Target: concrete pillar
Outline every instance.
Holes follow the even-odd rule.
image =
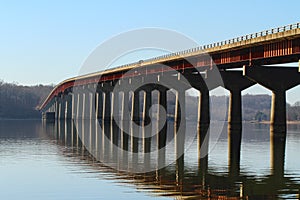
[[[140,102],[139,91],[134,91],[133,94],[132,98],[131,117],[131,128],[130,132],[131,138],[131,148],[132,152],[137,153],[138,151],[139,132],[139,126],[138,126],[140,123]]]
[[[124,150],[128,150],[129,130],[130,120],[129,115],[130,117],[129,108],[129,93],[128,91],[124,91],[122,101],[122,110],[121,115],[122,115],[121,119],[122,123],[122,149]]]
[[[96,118],[96,102],[95,104],[96,100],[96,94],[95,92],[91,92],[90,94],[89,92],[89,99],[90,97],[89,102],[90,108],[90,112],[89,117],[90,115],[89,119],[95,120]]]
[[[184,75],[189,81],[192,86],[199,91],[200,95],[199,94],[198,113],[198,166],[201,171],[202,175],[207,170],[208,160],[208,156],[209,138],[208,133],[210,121],[210,103],[209,90],[213,89],[223,84],[218,79],[215,74],[210,74],[213,76],[209,76],[209,72],[207,77],[202,77],[202,75],[198,73],[195,74],[191,73],[185,73],[185,75]]]
[[[134,91],[132,101],[132,121],[136,123],[137,124],[139,124],[140,120],[140,100],[139,91]]]
[[[73,96],[72,94],[68,94],[66,97],[66,114],[65,118],[68,120],[72,119],[73,111],[73,106],[72,102],[73,102],[72,100]]]
[[[175,109],[175,113],[174,120],[175,124],[177,127],[181,126],[181,123],[185,124],[186,120],[185,97],[185,90],[181,90],[183,91],[178,91],[176,92]]]
[[[247,67],[245,66],[243,70],[243,74],[249,78],[253,80],[267,88],[271,90],[273,94],[272,99],[271,117],[270,121],[271,125],[271,130],[272,128],[271,134],[281,135],[281,136],[285,137],[286,131],[286,98],[285,94],[287,90],[292,88],[300,84],[300,75],[298,71],[298,68],[294,67],[273,67],[255,66]]]
[[[92,106],[93,94],[89,92],[84,92],[83,95],[83,119],[91,119],[92,117]]]
[[[164,121],[160,120],[160,116],[162,111],[161,109],[165,109],[166,112],[167,110],[167,89],[163,88],[159,88],[158,97],[158,104],[163,108],[160,108],[159,106],[157,115],[158,123],[158,127],[162,127],[160,131],[159,130],[158,139],[158,149],[164,148],[166,146],[167,132],[167,119]]]
[[[77,96],[77,101],[76,99],[77,103],[77,107],[76,111],[77,111],[76,115],[76,119],[78,120],[83,118],[83,93],[78,93]]]
[[[74,121],[76,119],[77,109],[77,95],[73,93],[71,94],[72,102],[72,115],[71,117]]]
[[[120,123],[119,110],[119,92],[113,92],[112,95],[112,114],[113,112],[112,119],[112,135],[113,133],[112,138],[113,144],[118,145],[119,137],[119,131],[120,129],[118,125]]]
[[[60,96],[56,96],[55,99],[55,119],[58,120],[59,119],[59,115],[60,103]]]
[[[204,170],[204,166],[208,163],[206,161],[208,157],[208,146],[209,139],[208,132],[210,120],[210,101],[209,92],[208,90],[203,88],[201,92],[199,97],[198,112],[198,123],[199,121],[198,128],[198,153],[199,163],[201,162],[202,167]]]
[[[61,95],[61,96],[58,101],[59,103],[59,116],[58,116],[60,120],[64,120],[65,118],[66,102],[66,97],[65,95]]]
[[[241,129],[242,125],[242,111],[241,94],[242,90],[243,90],[257,83],[245,77],[241,71],[221,71],[220,73],[222,77],[224,85],[225,88],[230,91],[229,107],[228,112],[228,121],[229,129]]]
[[[183,178],[184,174],[184,151],[185,141],[186,121],[185,100],[185,90],[181,90],[183,91],[177,91],[176,96],[176,105],[175,110],[176,108],[175,115],[174,128],[175,146],[176,158],[177,156],[176,165],[176,174],[177,181],[178,183],[182,183]]]
[[[103,97],[103,93],[102,91],[98,91],[96,94],[96,115],[97,119],[101,119],[102,121],[103,117],[103,101],[104,103]]]
[[[145,153],[149,153],[151,149],[151,139],[152,127],[150,123],[151,123],[150,109],[152,104],[152,91],[149,87],[149,89],[146,89],[144,95],[144,100],[143,107],[144,105],[143,114],[143,124],[144,130],[143,135],[144,151]]]
[[[103,118],[105,122],[110,122],[111,120],[111,92],[109,91],[105,91],[104,96],[104,103],[103,101],[104,105],[103,111],[104,113]]]

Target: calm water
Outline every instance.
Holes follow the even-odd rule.
[[[285,153],[279,151],[274,154],[270,146],[269,125],[244,124],[241,151],[240,167],[229,166],[228,153],[227,131],[225,126],[220,136],[213,133],[220,126],[214,123],[211,129],[211,138],[217,138],[217,144],[211,143],[207,162],[198,159],[198,153],[197,138],[193,138],[196,127],[187,123],[186,143],[194,141],[191,145],[185,145],[186,154],[173,163],[176,152],[174,143],[171,139],[174,132],[172,123],[169,123],[167,140],[169,145],[165,152],[164,163],[172,163],[160,170],[155,170],[157,156],[150,155],[149,160],[139,157],[121,156],[101,140],[100,133],[98,129],[92,125],[71,123],[44,124],[40,121],[0,121],[0,199],[154,199],[179,199],[183,198],[202,199],[228,199],[272,199],[276,198],[299,199],[300,179],[300,125],[288,125]],[[119,171],[114,168],[124,169],[126,165],[130,171],[130,166],[136,166],[145,167],[145,164],[155,171],[137,174]],[[100,163],[98,159],[104,159],[106,164]],[[275,164],[270,161],[275,154]],[[83,130],[77,135],[77,129]],[[155,138],[153,138],[151,144],[155,144]],[[284,170],[279,166],[284,165]],[[142,151],[141,146],[138,151]],[[139,145],[144,144],[140,141]]]

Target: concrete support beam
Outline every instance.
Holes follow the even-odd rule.
[[[243,72],[244,75],[256,82],[271,90],[273,94],[272,97],[271,118],[270,121],[272,129],[272,134],[274,133],[285,136],[286,132],[286,91],[300,84],[300,75],[298,71],[298,68],[294,67],[276,67],[254,66],[249,67],[244,67]]]

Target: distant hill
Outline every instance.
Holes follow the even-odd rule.
[[[4,83],[0,80],[0,119],[22,119],[37,118],[41,117],[40,111],[36,110],[36,106],[46,97],[53,88],[53,86],[35,85],[37,86],[23,86],[11,83]]]
[[[18,119],[41,118],[41,113],[36,108],[46,97],[54,87],[52,86],[39,85],[33,86],[23,86],[11,83],[5,83],[0,80],[0,119]],[[247,94],[242,97],[243,114],[243,120],[249,121],[252,120],[270,120],[271,96],[269,95],[251,95]],[[213,120],[222,120],[227,119],[229,96],[211,96],[211,115]],[[197,119],[197,113],[198,97],[192,96],[188,96],[186,99],[186,105],[187,117],[190,119]],[[294,106],[287,104],[287,120],[300,120],[300,102],[296,102]],[[175,95],[170,92],[168,95],[168,113],[173,116],[175,107]],[[156,103],[156,98],[154,97],[152,102]]]

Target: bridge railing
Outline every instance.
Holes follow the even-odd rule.
[[[178,56],[183,56],[192,53],[202,51],[206,49],[212,48],[234,43],[243,41],[264,36],[274,34],[291,30],[300,28],[300,23],[294,23],[296,24],[292,24],[271,29],[242,36],[231,39],[205,45],[181,51],[160,56],[144,60],[119,66],[118,68],[126,67],[134,65],[141,65],[143,62],[148,63],[154,62],[158,60],[161,60],[171,58]]]

